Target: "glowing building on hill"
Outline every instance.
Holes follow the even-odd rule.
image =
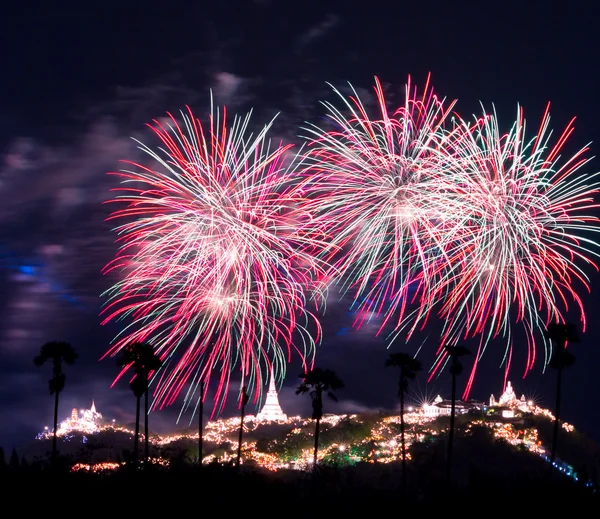
[[[506,418],[511,418],[515,416],[515,410],[523,412],[531,412],[533,407],[533,403],[526,400],[523,394],[519,400],[516,395],[510,381],[508,381],[506,388],[497,401],[492,393],[489,402],[489,407],[498,407],[502,408],[502,416]],[[451,410],[452,404],[451,400],[444,400],[439,394],[431,404],[427,403],[418,411],[427,417],[447,416],[451,414]],[[457,399],[455,402],[455,414],[465,414],[471,411],[482,411],[485,406],[484,402],[473,400],[462,401]]]
[[[526,401],[524,393],[519,400],[516,395],[510,381],[508,381],[504,392],[497,401],[492,393],[489,403],[489,407],[500,407],[507,408],[502,411],[502,415],[505,417],[510,417],[514,416],[514,410],[517,409],[522,412],[530,412],[533,404],[529,401]]]
[[[88,434],[95,433],[99,431],[103,424],[103,419],[102,414],[97,411],[95,405],[94,401],[93,401],[90,409],[77,410],[77,408],[73,408],[69,418],[60,423],[57,430],[57,436],[62,436],[77,432]],[[39,434],[38,437],[42,438],[52,433],[46,428],[44,432]]]
[[[96,409],[94,400],[90,408],[77,411],[79,410],[76,408],[72,408],[71,417],[60,424],[56,434],[63,435],[72,432],[77,432],[90,433],[97,432],[101,426],[103,417]]]
[[[425,403],[422,408],[423,415],[427,417],[448,416],[451,414],[452,403],[451,400],[444,400],[439,394],[431,404]],[[477,406],[471,403],[467,403],[461,400],[455,400],[455,414],[465,414]]]
[[[271,375],[269,387],[264,405],[255,418],[256,421],[287,421],[287,415],[283,413],[278,400],[278,395],[276,390],[273,370],[271,370]]]

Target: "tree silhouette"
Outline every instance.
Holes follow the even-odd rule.
[[[580,339],[575,326],[570,323],[551,323],[545,332],[545,336],[554,343],[554,352],[549,363],[550,367],[557,370],[556,396],[555,405],[555,417],[552,441],[550,462],[552,469],[554,466],[559,430],[561,403],[562,381],[562,373],[564,369],[573,365],[575,361],[575,356],[566,348],[569,342],[579,343]]]
[[[52,463],[56,463],[57,449],[57,437],[59,396],[65,386],[66,380],[66,376],[63,371],[63,363],[71,365],[76,361],[77,355],[73,348],[68,342],[60,341],[52,341],[44,344],[41,348],[39,354],[35,356],[33,360],[35,365],[39,367],[50,361],[52,362],[52,377],[49,381],[49,388],[50,394],[55,396],[54,407],[53,430],[52,453]]]
[[[134,442],[133,463],[136,468],[139,455],[139,439],[140,417],[141,398],[144,397],[145,403],[145,418],[144,422],[145,442],[145,459],[147,464],[149,456],[149,429],[148,425],[149,405],[149,380],[152,374],[161,367],[163,361],[155,354],[153,346],[147,343],[136,342],[127,345],[121,350],[121,354],[117,359],[117,365],[121,367],[133,369],[134,376],[130,383],[130,386],[136,398],[136,420]]]
[[[16,471],[20,469],[20,464],[18,454],[16,450],[17,449],[13,447],[10,458],[9,463],[9,467],[12,471]]]
[[[198,423],[199,431],[198,429],[199,435],[198,441],[199,457],[198,461],[199,463],[199,467],[202,467],[203,457],[203,408],[204,392],[205,384],[204,380],[200,380],[200,391],[198,412],[198,416],[199,424]]]
[[[406,491],[406,454],[405,431],[405,422],[404,418],[405,406],[405,397],[409,380],[414,380],[417,374],[422,368],[420,361],[405,353],[392,353],[385,362],[385,367],[397,367],[400,371],[398,383],[398,394],[400,401],[400,421],[401,443],[402,469],[402,486],[405,493]]]
[[[451,400],[451,408],[450,423],[448,439],[447,459],[446,470],[446,477],[449,484],[451,478],[452,456],[454,432],[456,395],[456,377],[462,373],[463,367],[459,359],[463,356],[472,354],[470,350],[463,346],[458,345],[456,346],[445,346],[444,349],[450,360],[450,373],[452,377]]]
[[[243,435],[243,431],[245,412],[245,408],[249,400],[249,396],[246,390],[246,386],[243,386],[240,398],[241,410],[241,415],[239,435],[238,443],[237,458],[236,465],[239,469],[241,460],[241,452]]]
[[[334,401],[338,401],[333,391],[344,388],[344,383],[333,371],[328,369],[315,368],[298,376],[304,380],[298,387],[296,391],[296,395],[308,392],[311,398],[313,411],[312,418],[316,420],[314,445],[313,464],[314,468],[317,464],[317,458],[319,437],[320,423],[323,416],[323,393],[326,393],[328,397]]]

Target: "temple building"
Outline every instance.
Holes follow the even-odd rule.
[[[90,409],[85,409],[78,411],[78,408],[73,408],[71,414],[70,424],[72,428],[85,423],[94,423],[99,422],[102,418],[102,413],[97,412],[94,401],[93,399]]]
[[[287,415],[283,413],[278,400],[278,396],[275,384],[275,379],[273,369],[271,369],[271,374],[269,387],[264,404],[262,408],[255,418],[256,421],[287,421]]]
[[[510,381],[508,381],[506,388],[498,400],[497,401],[492,393],[489,403],[489,407],[500,407],[507,408],[502,411],[502,415],[505,417],[510,417],[514,416],[514,410],[516,409],[522,412],[527,412],[531,411],[532,403],[533,402],[527,401],[523,393],[519,400],[516,395]]]
[[[104,422],[102,414],[97,411],[94,400],[92,401],[91,408],[78,410],[77,408],[73,408],[68,418],[58,424],[57,435],[62,436],[77,433],[91,434],[99,431]],[[52,432],[47,426],[44,431],[35,436],[39,439],[47,437]]]
[[[431,404],[424,404],[421,411],[427,417],[447,416],[451,415],[452,401],[443,399],[439,394]],[[482,403],[475,401],[470,401],[466,402],[461,400],[455,400],[455,414],[465,414],[472,410],[476,409],[478,410],[482,408]]]
[[[531,412],[533,405],[532,401],[527,401],[523,394],[519,399],[516,395],[510,381],[508,381],[505,391],[501,395],[497,401],[492,393],[489,402],[489,408],[501,408],[501,415],[506,418],[513,418],[517,410],[523,412]],[[444,400],[439,394],[431,404],[427,403],[418,411],[429,417],[446,416],[451,415],[451,408],[452,404],[451,400]],[[462,401],[457,399],[455,402],[455,414],[465,414],[472,411],[483,411],[485,407],[484,402],[473,400]]]

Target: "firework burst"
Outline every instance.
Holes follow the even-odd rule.
[[[573,130],[572,120],[553,145],[551,141],[550,118],[547,108],[536,135],[529,139],[522,107],[518,107],[516,121],[507,133],[501,133],[496,112],[485,114],[470,125],[462,120],[451,138],[455,143],[445,155],[455,178],[461,178],[454,191],[465,201],[458,246],[449,263],[450,267],[432,288],[430,300],[440,307],[439,315],[445,324],[442,343],[451,343],[478,336],[480,340],[466,395],[473,380],[477,363],[490,340],[500,336],[507,346],[505,357],[507,377],[513,348],[515,324],[522,326],[527,344],[526,372],[532,369],[537,357],[537,344],[544,344],[544,367],[550,359],[549,345],[542,332],[550,322],[563,322],[570,307],[574,305],[585,330],[585,313],[579,289],[589,290],[589,279],[584,271],[586,267],[597,268],[598,243],[591,238],[599,231],[598,204],[593,201],[600,187],[599,173],[587,174],[581,170],[591,159],[586,157],[587,146],[564,160],[564,146]]]
[[[519,106],[516,121],[508,133],[501,133],[495,111],[468,122],[452,111],[454,104],[436,97],[428,82],[421,94],[407,82],[404,106],[389,112],[380,82],[376,79],[377,114],[372,119],[354,88],[348,97],[333,89],[342,101],[341,110],[325,101],[329,129],[306,125],[307,143],[302,164],[304,179],[302,188],[308,199],[307,208],[315,215],[311,223],[332,236],[335,249],[325,259],[337,269],[333,277],[353,299],[357,328],[372,317],[379,317],[378,334],[389,324],[388,344],[403,338],[408,341],[434,317],[443,326],[430,376],[439,373],[448,360],[444,347],[465,340],[478,340],[478,349],[464,397],[468,396],[478,362],[493,338],[507,344],[504,359],[506,378],[509,372],[517,324],[524,333],[527,351],[525,374],[531,370],[538,356],[538,345],[544,346],[543,366],[549,362],[551,346],[541,333],[551,321],[564,321],[571,306],[576,306],[585,329],[585,316],[579,289],[590,289],[585,267],[595,267],[599,245],[591,238],[600,230],[594,198],[600,186],[596,174],[584,174],[587,146],[565,160],[564,146],[573,130],[572,120],[555,144],[551,144],[550,118],[547,110],[535,135],[529,139],[522,110]]]
[[[462,213],[459,200],[448,196],[454,185],[454,180],[447,171],[442,153],[447,133],[444,129],[454,102],[446,104],[434,94],[428,82],[421,94],[407,82],[405,104],[393,113],[388,113],[383,88],[376,77],[375,90],[378,110],[375,118],[370,118],[356,91],[348,98],[334,88],[342,102],[343,112],[330,103],[324,102],[332,129],[328,130],[314,125],[307,125],[307,145],[302,164],[305,177],[303,188],[310,200],[307,206],[325,231],[333,237],[332,244],[335,248],[326,261],[336,267],[335,282],[340,283],[344,293],[351,293],[358,317],[354,325],[359,328],[370,315],[385,315],[378,332],[393,318],[395,325],[403,321],[409,301],[417,301],[417,322],[428,305],[428,295],[438,276],[442,265],[447,260],[446,251],[454,246],[456,229],[451,227],[459,219],[447,217],[454,212]]]
[[[116,173],[122,182],[113,201],[123,205],[110,216],[121,222],[115,229],[121,249],[104,271],[119,271],[120,280],[105,293],[104,323],[112,321],[126,322],[104,357],[113,356],[127,344],[134,341],[151,343],[164,363],[153,379],[153,409],[173,404],[181,393],[185,394],[182,411],[190,405],[202,381],[207,388],[212,376],[218,378],[213,414],[224,406],[232,372],[239,368],[241,375],[240,391],[243,386],[258,400],[271,365],[280,379],[294,350],[308,366],[320,337],[319,322],[309,306],[317,308],[323,293],[318,281],[323,274],[313,252],[322,245],[314,236],[297,232],[309,216],[297,191],[292,189],[294,168],[286,159],[290,145],[272,146],[266,137],[273,120],[254,136],[249,131],[251,112],[244,118],[235,117],[230,128],[227,124],[226,111],[211,106],[211,113],[205,125],[189,111],[149,126],[161,143],[154,148],[139,142],[139,148],[148,159],[145,164],[129,163],[130,169]]]

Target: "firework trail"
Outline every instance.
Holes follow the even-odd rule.
[[[384,315],[378,334],[391,319],[403,323],[409,301],[418,302],[414,322],[426,317],[421,313],[430,306],[428,297],[447,259],[447,251],[451,251],[458,241],[454,237],[458,230],[455,226],[461,219],[449,216],[454,213],[463,214],[462,199],[450,196],[456,182],[446,166],[443,150],[448,133],[445,129],[454,102],[447,105],[434,94],[428,82],[420,96],[409,80],[406,86],[406,98],[404,106],[389,114],[380,81],[375,77],[378,114],[371,120],[355,89],[349,99],[333,88],[341,99],[343,112],[327,101],[323,103],[333,129],[329,130],[313,125],[305,126],[307,143],[302,163],[305,177],[303,189],[310,201],[307,206],[314,215],[314,220],[333,237],[332,244],[335,248],[326,259],[336,268],[334,281],[340,284],[344,293],[351,293],[358,316],[354,326],[359,327],[372,315]]]
[[[490,340],[501,336],[507,346],[504,359],[507,377],[513,348],[514,334],[511,330],[517,324],[522,326],[527,344],[526,374],[535,364],[539,343],[544,345],[544,367],[549,363],[551,346],[542,333],[551,322],[564,322],[569,306],[574,306],[585,331],[585,313],[578,289],[589,290],[589,280],[582,266],[597,268],[598,242],[591,239],[600,229],[595,196],[600,188],[599,173],[587,174],[580,171],[591,159],[586,157],[587,146],[565,159],[562,155],[564,146],[573,130],[573,119],[555,143],[551,144],[549,106],[542,119],[538,132],[530,140],[526,135],[526,124],[522,108],[518,106],[516,121],[507,133],[500,132],[496,111],[481,117],[471,124],[461,121],[453,134],[449,165],[455,178],[463,177],[456,190],[465,201],[458,254],[452,256],[449,269],[431,286],[430,301],[439,302],[439,315],[445,323],[442,344],[479,336],[479,345],[465,394],[470,391],[477,364]],[[441,355],[433,372],[441,366],[446,356]]]
[[[180,121],[172,115],[149,126],[161,142],[155,149],[139,142],[149,161],[145,164],[128,163],[132,168],[115,174],[123,181],[113,202],[125,205],[110,216],[121,221],[116,230],[121,249],[105,271],[119,271],[120,279],[108,290],[103,322],[128,321],[103,357],[114,356],[126,344],[135,341],[151,343],[165,364],[153,377],[153,409],[173,404],[180,394],[185,393],[182,412],[189,407],[202,381],[207,387],[212,377],[218,377],[213,412],[221,411],[226,400],[231,374],[237,368],[241,373],[240,392],[243,385],[258,400],[271,365],[280,379],[294,350],[310,366],[321,328],[314,313],[323,296],[319,282],[322,272],[313,252],[323,245],[318,238],[297,231],[310,216],[293,186],[294,166],[285,164],[290,145],[272,146],[266,137],[273,120],[254,136],[248,130],[251,112],[228,127],[225,111],[212,105],[208,124],[204,125],[189,111],[181,113]]]

